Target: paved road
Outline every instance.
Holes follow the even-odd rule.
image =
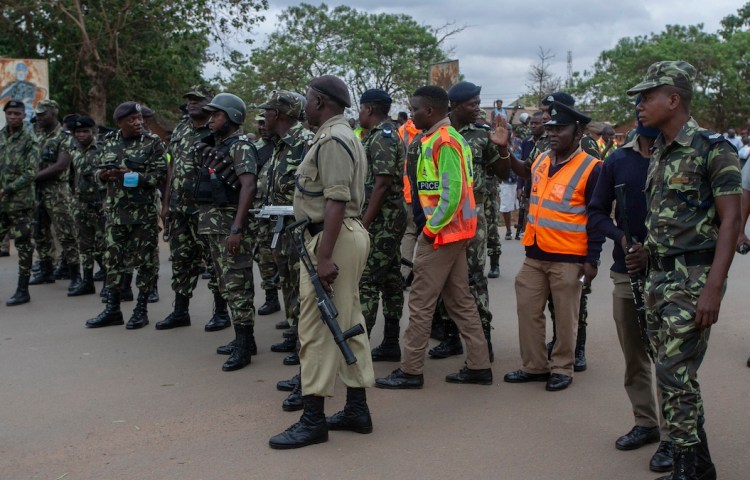
[[[231,339],[231,332],[205,333],[202,328],[211,311],[211,296],[202,280],[192,306],[193,327],[159,332],[152,327],[170,311],[169,267],[163,247],[160,286],[163,301],[150,306],[151,326],[139,331],[126,331],[123,326],[87,331],[82,323],[102,309],[98,296],[66,298],[67,281],[32,288],[32,303],[14,308],[0,307],[0,479],[291,479],[456,479],[649,479],[657,477],[646,468],[654,447],[624,453],[614,449],[614,440],[632,427],[632,416],[622,385],[622,360],[610,311],[611,283],[605,270],[596,280],[590,302],[589,370],[576,376],[571,389],[553,393],[544,391],[543,384],[514,385],[502,383],[502,374],[519,367],[519,360],[513,279],[524,255],[518,242],[507,242],[501,260],[502,278],[490,281],[492,309],[495,315],[495,383],[492,387],[451,385],[442,381],[446,374],[460,369],[463,359],[427,360],[423,391],[388,391],[373,389],[368,393],[376,430],[371,436],[332,431],[328,443],[294,451],[274,451],[267,447],[268,438],[295,422],[300,414],[283,412],[279,406],[286,395],[275,390],[275,381],[295,374],[295,368],[281,365],[282,355],[270,352],[269,346],[280,338],[273,325],[281,316],[258,317],[256,326],[260,353],[246,369],[228,374],[220,371],[224,358],[213,353],[216,346]],[[750,370],[744,365],[750,350],[748,279],[750,258],[739,257],[733,267],[719,325],[713,331],[708,356],[701,370],[711,448],[722,480],[746,480],[750,475],[750,414]],[[17,258],[0,259],[0,295],[3,300],[14,293]],[[335,397],[326,402],[329,414],[342,408],[345,389],[339,385]],[[375,366],[378,377],[387,374],[397,364],[380,363]],[[379,321],[372,343],[381,341],[382,325]],[[123,311],[128,316],[134,303],[125,303]]]

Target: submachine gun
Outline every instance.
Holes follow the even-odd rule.
[[[294,217],[293,206],[265,205],[259,209],[251,209],[248,211],[256,216],[254,217],[270,220],[275,220],[275,225],[273,231],[273,235],[271,243],[271,249],[275,249],[278,243],[279,238],[284,230],[284,217]]]
[[[320,311],[322,320],[333,334],[334,340],[343,355],[348,366],[358,362],[346,340],[366,332],[360,323],[356,325],[343,333],[337,321],[338,312],[329,294],[324,288],[307,250],[304,239],[304,233],[310,220],[305,219],[296,222],[286,227],[289,237],[298,253],[301,262],[308,273],[316,294],[318,307]]]

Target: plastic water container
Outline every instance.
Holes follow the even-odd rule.
[[[139,175],[135,172],[128,172],[124,174],[123,181],[123,186],[129,188],[133,188],[138,186]]]

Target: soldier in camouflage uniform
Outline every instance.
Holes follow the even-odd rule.
[[[296,171],[307,150],[313,134],[303,126],[299,120],[303,110],[303,99],[293,92],[279,91],[272,94],[268,101],[259,107],[263,110],[267,128],[271,134],[278,137],[271,160],[268,183],[269,193],[268,197],[270,205],[291,206],[294,198]],[[286,321],[294,333],[281,343],[272,345],[271,350],[277,352],[294,352],[297,345],[296,329],[299,316],[299,260],[296,252],[288,238],[283,236],[275,253],[279,274],[279,278],[284,298]],[[294,222],[294,218],[288,217],[285,221],[285,226]],[[286,361],[293,364],[296,357]]]
[[[642,248],[637,244],[625,259],[629,271],[641,271],[648,262],[648,272],[645,287],[649,335],[655,356],[657,382],[661,390],[663,416],[674,445],[674,469],[672,475],[662,478],[671,480],[700,479],[717,479],[716,470],[708,450],[703,404],[697,373],[705,355],[712,325],[716,323],[740,228],[740,205],[741,181],[738,156],[734,148],[720,135],[701,128],[690,115],[692,87],[696,72],[694,66],[682,61],[661,61],[650,66],[643,81],[628,91],[629,95],[641,94],[641,101],[637,107],[642,125],[662,130],[653,147],[646,185],[648,234]]]
[[[487,249],[486,254],[490,261],[490,269],[488,273],[488,278],[498,278],[500,274],[499,269],[499,258],[502,253],[502,248],[499,230],[499,215],[498,215],[500,204],[499,196],[500,192],[500,181],[494,176],[488,175],[486,183],[486,191],[484,195],[484,205],[483,209],[486,215],[487,231]]]
[[[11,100],[3,108],[7,125],[0,132],[0,239],[8,234],[12,235],[18,255],[18,283],[16,292],[5,304],[9,306],[19,305],[30,301],[28,288],[31,271],[33,248],[31,241],[34,203],[34,180],[36,175],[38,162],[38,150],[32,135],[24,128],[25,106],[21,101]]]
[[[401,361],[401,352],[399,344],[400,320],[403,309],[404,298],[400,268],[400,246],[406,227],[406,206],[403,193],[403,176],[406,148],[388,116],[392,101],[387,92],[377,89],[364,91],[360,99],[359,122],[368,133],[362,140],[368,163],[368,172],[365,184],[365,202],[363,218],[363,226],[369,231],[371,238],[369,255],[359,285],[360,300],[367,330],[369,336],[376,321],[379,301],[382,293],[384,324],[384,338],[381,345],[372,350],[372,361]]]
[[[209,138],[211,133],[208,127],[209,113],[203,109],[214,97],[214,92],[210,87],[203,85],[194,85],[183,97],[187,99],[188,117],[178,124],[173,131],[167,153],[169,159],[167,188],[162,204],[161,216],[166,227],[170,228],[169,242],[172,259],[172,289],[175,293],[174,309],[165,319],[156,323],[155,327],[158,331],[190,325],[189,302],[197,283],[201,270],[203,254],[208,248],[204,238],[198,234],[198,224],[199,208],[195,198],[195,192],[200,159],[195,158],[194,145]],[[209,286],[214,298],[214,315],[204,327],[205,331],[215,331],[227,328],[231,325],[226,302],[218,288],[216,278],[209,279]]]
[[[69,177],[72,143],[72,136],[63,132],[62,128],[57,118],[59,105],[53,100],[40,101],[35,110],[37,122],[42,131],[40,138],[40,164],[36,179],[37,194],[42,215],[47,215],[61,245],[63,258],[68,264],[70,280],[69,292],[81,278],[74,220],[70,209],[71,197]],[[42,267],[39,275],[31,279],[30,285],[54,282],[51,248],[52,240],[48,229],[47,234],[39,240],[38,249]]]
[[[106,191],[96,177],[98,173],[98,157],[101,152],[101,146],[96,140],[96,124],[89,116],[78,116],[73,127],[77,145],[73,153],[72,163],[75,175],[74,211],[78,236],[78,244],[83,272],[82,280],[73,290],[69,292],[67,296],[77,296],[95,293],[93,273],[95,258],[101,254],[104,248],[104,227],[103,200],[106,195]]]
[[[130,101],[117,106],[113,117],[120,130],[108,136],[102,149],[98,179],[107,186],[105,207],[106,217],[106,244],[105,265],[107,273],[106,284],[108,291],[105,309],[96,317],[87,321],[85,326],[93,328],[124,324],[120,305],[120,297],[124,274],[138,267],[138,276],[136,282],[139,292],[136,305],[125,328],[130,329],[140,329],[149,323],[147,312],[148,295],[156,282],[155,268],[152,264],[154,244],[158,242],[158,214],[156,200],[158,187],[163,185],[166,177],[165,148],[159,137],[144,130],[140,104]]]
[[[241,129],[246,113],[245,103],[238,97],[227,92],[216,96],[204,109],[212,113],[208,125],[213,135],[213,147],[203,148],[198,144],[203,160],[197,181],[196,198],[200,206],[199,227],[198,233],[206,236],[210,248],[215,272],[221,292],[225,294],[234,322],[235,337],[230,356],[222,367],[222,371],[232,371],[244,368],[251,363],[251,356],[257,354],[254,332],[255,310],[254,306],[253,255],[256,239],[248,230],[248,215],[256,191],[258,151]]]

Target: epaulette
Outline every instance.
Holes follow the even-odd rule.
[[[473,124],[475,127],[489,131],[491,130],[491,126],[489,124],[482,122],[477,122]]]

